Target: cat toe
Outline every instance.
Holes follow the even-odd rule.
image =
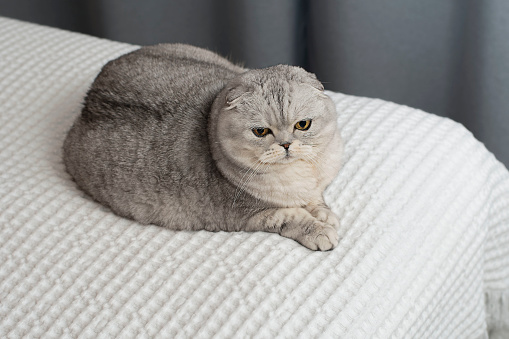
[[[316,243],[319,250],[324,251],[330,250],[337,246],[339,242],[339,237],[337,232],[333,227],[327,226],[322,230],[323,234],[319,234],[316,238]]]
[[[336,230],[332,226],[328,225],[320,225],[311,233],[297,239],[296,240],[304,246],[312,250],[328,251],[332,249],[338,245],[339,241],[339,237]]]
[[[311,216],[315,217],[318,220],[327,224],[331,225],[333,228],[338,229],[340,225],[339,219],[334,212],[327,208],[316,208],[309,212],[313,215]]]

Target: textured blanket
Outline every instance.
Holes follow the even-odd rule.
[[[109,60],[137,47],[26,23],[0,17],[0,337],[163,338],[303,337],[366,338],[509,338],[509,172],[464,127],[449,120],[390,102],[329,92],[339,111],[338,121],[345,141],[345,165],[326,193],[326,199],[341,219],[340,244],[332,252],[313,252],[288,239],[268,233],[176,232],[154,226],[144,226],[116,216],[87,197],[77,188],[63,168],[61,152],[63,138],[81,108],[83,97],[100,68]]]

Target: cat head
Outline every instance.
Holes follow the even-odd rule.
[[[330,98],[324,94],[322,85],[314,75],[298,67],[282,65],[262,69],[250,70],[231,80],[215,100],[211,114],[209,128],[213,155],[220,168],[222,162],[242,168],[249,168],[277,166],[289,166],[298,160],[312,162],[322,156],[325,148],[337,131],[335,106]]]

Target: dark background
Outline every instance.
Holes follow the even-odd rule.
[[[0,0],[0,15],[129,43],[144,45],[165,42],[182,42],[208,48],[248,67],[261,67],[282,63],[299,65],[314,73],[324,82],[327,89],[360,96],[376,97],[419,108],[431,113],[449,117],[462,123],[509,167],[509,0],[399,0],[383,1],[361,0],[52,0]]]

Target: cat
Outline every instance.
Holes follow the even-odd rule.
[[[66,169],[80,188],[98,202],[108,207],[116,214],[146,224],[159,225],[173,230],[258,231],[273,232],[295,240],[311,250],[330,250],[338,244],[339,218],[325,205],[322,193],[340,170],[343,146],[338,128],[335,106],[314,74],[295,66],[279,65],[261,69],[245,69],[210,51],[184,44],[161,44],[140,48],[107,63],[95,79],[86,96],[82,110],[66,136],[63,147],[63,158]]]

